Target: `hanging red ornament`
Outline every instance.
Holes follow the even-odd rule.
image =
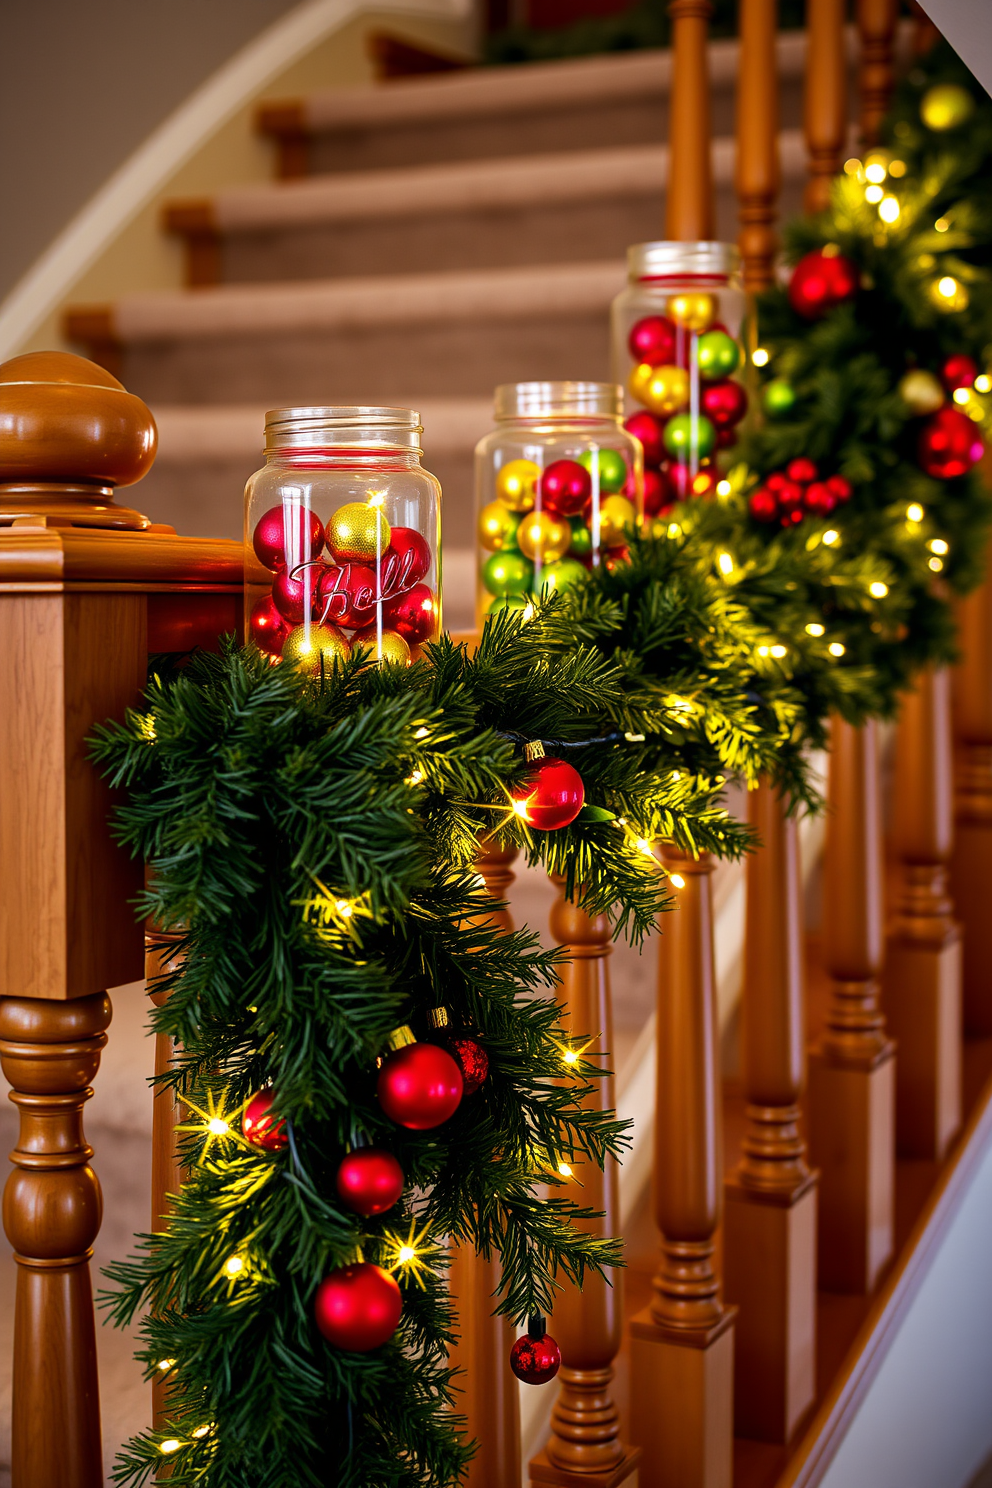
[[[377,1080],[377,1097],[386,1115],[397,1124],[411,1130],[430,1130],[447,1121],[459,1106],[464,1087],[462,1074],[453,1056],[438,1045],[406,1042],[403,1046],[395,1049],[384,1060]],[[400,1037],[412,1038],[407,1029],[400,1030]]]
[[[336,1269],[319,1284],[314,1301],[315,1320],[321,1333],[335,1347],[354,1352],[368,1352],[386,1343],[396,1331],[402,1312],[402,1296],[395,1278],[378,1266],[365,1261]]]
[[[288,549],[292,565],[306,562],[320,554],[324,544],[324,529],[318,515],[295,504],[270,508],[257,521],[252,540],[255,553],[261,563],[273,572],[286,566]]]
[[[693,472],[691,467],[680,462],[672,461],[665,466],[664,472],[676,499],[707,498],[714,494],[719,478],[717,471],[712,466],[704,466]]]
[[[857,266],[838,252],[831,244],[822,250],[816,250],[804,256],[794,268],[788,287],[788,296],[793,309],[809,320],[821,316],[856,293],[859,285],[859,276]]]
[[[798,481],[783,476],[773,488],[772,481],[768,482],[770,488],[774,490],[777,501],[781,510],[787,512],[800,509],[803,501],[803,487]]]
[[[317,618],[319,612],[318,601],[318,592],[323,573],[323,564],[304,567],[298,574],[290,569],[284,568],[277,572],[272,585],[272,598],[280,614],[293,626],[303,623],[305,609],[309,610],[310,618]]]
[[[545,1331],[546,1323],[543,1316],[537,1315],[530,1317],[527,1334],[517,1339],[511,1348],[510,1365],[515,1376],[524,1383],[535,1385],[546,1383],[557,1375],[561,1362],[561,1351],[556,1341]]]
[[[539,489],[543,507],[555,514],[564,517],[578,515],[592,495],[592,484],[590,472],[576,460],[563,459],[552,462],[544,471],[541,477]]]
[[[806,457],[798,457],[789,462],[786,468],[785,475],[788,480],[804,484],[817,480],[819,476],[818,468],[814,462]]]
[[[749,498],[749,508],[751,516],[756,520],[767,523],[775,520],[778,515],[778,503],[774,493],[766,487],[761,487],[754,491]]]
[[[747,394],[742,384],[729,379],[712,382],[704,386],[701,399],[702,412],[708,417],[718,430],[736,425],[744,417],[748,404]]]
[[[958,389],[967,389],[972,387],[979,372],[978,365],[969,355],[958,353],[948,356],[941,369],[940,378],[946,390],[951,394]]]
[[[375,617],[376,579],[373,570],[364,564],[349,562],[341,566],[324,567],[319,576],[315,612],[321,624],[333,624],[349,628],[360,628],[372,623]]]
[[[517,787],[512,797],[515,813],[530,826],[540,830],[558,830],[572,823],[582,810],[584,802],[584,786],[578,771],[565,761],[554,757],[543,757],[538,760],[521,785]]]
[[[278,1151],[284,1149],[289,1142],[284,1120],[271,1112],[274,1093],[270,1087],[254,1095],[244,1110],[242,1117],[242,1131],[246,1140],[253,1145],[267,1151]]]
[[[806,487],[803,497],[803,504],[806,510],[812,514],[824,516],[829,515],[837,503],[837,499],[827,481],[813,481]]]
[[[632,328],[628,337],[628,347],[635,362],[657,366],[675,362],[677,328],[674,322],[666,317],[658,316],[649,316],[641,319]]]
[[[424,583],[417,583],[406,591],[387,601],[383,608],[383,624],[401,635],[411,647],[430,639],[435,633],[438,621],[438,605],[433,591]]]
[[[655,415],[645,410],[639,410],[626,419],[623,427],[641,442],[645,465],[649,467],[657,467],[665,457],[663,438],[664,422]]]
[[[271,595],[266,595],[252,610],[249,625],[251,639],[260,650],[274,657],[281,656],[284,641],[292,628],[276,608]]]
[[[675,494],[667,475],[657,470],[646,468],[643,473],[643,509],[646,516],[655,516],[674,503]],[[636,499],[636,492],[632,477],[625,488],[625,493],[631,500]]]
[[[975,424],[969,417],[955,408],[945,407],[930,416],[920,431],[918,446],[919,463],[927,475],[941,479],[952,479],[966,474],[983,454],[984,446]]]
[[[385,555],[382,564],[382,584],[384,597],[388,598],[403,592],[426,577],[432,565],[432,554],[428,543],[421,533],[410,527],[391,526],[390,548]]]
[[[474,1039],[464,1035],[455,1035],[450,1038],[448,1045],[462,1072],[465,1096],[476,1094],[487,1078],[489,1071],[489,1057],[487,1051]]]
[[[350,1209],[364,1217],[369,1217],[383,1213],[392,1208],[400,1198],[404,1184],[404,1174],[397,1159],[387,1150],[364,1146],[348,1154],[339,1165],[336,1177],[336,1187],[342,1202]]]
[[[833,475],[828,478],[826,483],[830,489],[838,503],[842,504],[850,500],[853,493],[853,488],[850,482],[844,477],[840,475]]]

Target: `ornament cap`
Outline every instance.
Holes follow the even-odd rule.
[[[391,1051],[396,1051],[404,1047],[414,1044],[416,1040],[415,1035],[409,1025],[401,1025],[390,1034],[388,1040],[388,1046]]]
[[[429,1010],[427,1014],[427,1022],[429,1027],[436,1030],[442,1029],[449,1026],[450,1022],[450,1017],[447,1008],[443,1006],[439,1006]]]
[[[543,1314],[537,1313],[530,1316],[528,1320],[528,1336],[533,1339],[539,1340],[543,1338],[547,1331],[547,1322],[546,1318]]]
[[[525,759],[529,764],[540,759],[545,758],[546,753],[543,744],[541,740],[534,740],[524,743],[524,753]]]

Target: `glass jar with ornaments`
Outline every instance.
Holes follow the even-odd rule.
[[[747,411],[748,397],[742,379],[744,356],[740,335],[744,298],[739,276],[739,253],[734,245],[717,242],[656,241],[632,246],[628,251],[628,286],[612,303],[612,371],[625,392],[625,428],[641,442],[644,454],[644,511],[647,518],[661,517],[675,501],[715,493],[720,455],[737,443],[737,428]]]
[[[436,478],[421,467],[420,416],[412,410],[368,407],[278,409],[265,417],[265,465],[248,480],[245,496],[245,537],[246,635],[274,662],[287,661],[321,675],[359,647],[382,664],[407,665],[440,630],[440,488]]]
[[[479,545],[478,622],[498,608],[524,609],[540,593],[565,589],[592,568],[625,560],[629,536],[641,520],[643,508],[643,467],[640,443],[622,428],[622,388],[605,382],[535,382],[501,385],[495,395],[496,428],[476,448],[477,529]]]

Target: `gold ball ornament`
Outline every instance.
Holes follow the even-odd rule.
[[[481,545],[489,551],[499,551],[514,545],[520,518],[518,514],[512,511],[500,501],[494,501],[484,506],[479,514],[478,535]]]
[[[284,660],[300,664],[308,670],[319,673],[322,664],[326,672],[332,670],[335,661],[343,662],[350,654],[350,646],[344,635],[336,626],[312,623],[308,626],[300,625],[291,630],[283,645],[282,656]]]
[[[535,506],[537,482],[541,474],[539,466],[533,461],[518,459],[509,462],[500,469],[496,475],[495,486],[497,499],[511,511],[521,513],[530,511]]]
[[[912,413],[917,416],[923,416],[934,412],[945,403],[945,394],[940,382],[934,374],[921,368],[915,368],[904,374],[898,385],[898,392]]]
[[[628,535],[626,529],[636,524],[636,510],[634,505],[627,497],[616,494],[607,497],[600,506],[599,532],[601,546],[608,548],[616,547],[626,543]]]
[[[356,501],[347,503],[334,512],[327,524],[327,542],[334,556],[341,561],[367,561],[384,555],[390,544],[391,530],[380,508],[370,503]]]
[[[355,633],[352,638],[352,646],[361,646],[371,648],[373,655],[372,659],[387,665],[409,665],[412,655],[411,649],[405,638],[396,631],[384,629],[380,641],[376,628],[373,624]]]
[[[686,369],[673,365],[666,365],[652,369],[653,375],[644,388],[640,399],[651,412],[662,417],[667,417],[687,407],[690,395],[690,377]]]
[[[936,132],[945,132],[959,127],[968,120],[975,108],[975,101],[971,93],[964,87],[954,84],[940,84],[932,87],[925,93],[920,104],[920,117],[928,128]]]
[[[666,307],[666,312],[670,319],[687,330],[699,333],[708,329],[716,317],[716,301],[712,295],[698,292],[684,292],[669,297]]]
[[[547,512],[530,513],[523,518],[517,532],[517,545],[528,558],[544,564],[554,562],[564,556],[570,545],[572,533],[570,523]]]

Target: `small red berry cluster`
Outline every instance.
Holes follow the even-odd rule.
[[[822,479],[817,464],[805,457],[799,457],[789,462],[785,470],[772,473],[749,497],[749,512],[755,520],[765,524],[778,523],[782,528],[797,524],[807,516],[827,517],[840,505],[849,501],[852,495],[852,486],[845,477],[837,474]]]

